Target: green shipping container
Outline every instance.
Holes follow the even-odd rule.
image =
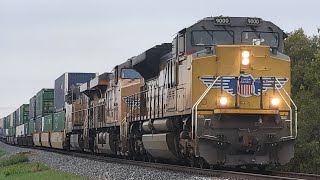
[[[14,127],[10,127],[9,130],[9,135],[10,137],[14,137],[16,134],[16,128]]]
[[[41,91],[37,93],[36,98],[36,116],[38,117],[42,117],[50,114],[53,113],[54,109],[54,89],[42,89]]]
[[[13,125],[15,126],[19,126],[20,125],[19,114],[19,109],[17,109],[17,110],[13,112],[13,117],[14,121]]]
[[[49,114],[51,115],[44,116],[43,121],[42,128],[42,132],[50,132],[52,131],[53,115],[54,114]]]
[[[55,113],[54,112],[53,127],[53,131],[55,132],[59,132],[64,130],[65,120],[65,112],[63,111]]]
[[[7,125],[8,130],[10,127],[10,115],[6,117]]]
[[[20,115],[19,113],[20,119],[20,125],[23,124],[27,123],[29,119],[29,104],[22,104],[24,105],[20,106],[19,111]]]
[[[24,131],[25,135],[28,135],[29,133],[29,123],[27,122],[25,123],[24,124]]]
[[[35,120],[31,119],[28,124],[28,129],[29,127],[28,134],[28,135],[32,135],[34,131],[34,121]]]
[[[40,117],[36,119],[35,122],[35,128],[34,126],[35,132],[38,132],[36,133],[42,132],[42,125],[43,117]]]
[[[13,114],[14,122],[14,126],[18,126],[24,124],[26,122],[28,122],[29,110],[29,106],[28,104],[24,104],[20,106]]]
[[[6,117],[4,117],[4,129],[8,129],[9,125],[8,127],[8,118]]]
[[[15,123],[15,112],[14,112],[10,114],[9,117],[10,124],[9,127],[15,127],[16,126]]]

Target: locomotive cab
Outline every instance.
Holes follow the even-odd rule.
[[[178,32],[172,43],[172,56],[175,57],[192,54],[198,52],[216,45],[229,45],[236,44],[257,45],[261,45],[268,46],[272,49],[274,53],[278,52],[282,53],[284,48],[284,44],[283,39],[287,37],[287,36],[279,27],[268,21],[264,21],[259,18],[231,17],[209,17],[199,21],[195,24]]]

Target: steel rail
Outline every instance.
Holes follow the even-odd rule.
[[[67,151],[59,149],[53,149],[42,147],[31,147],[19,146],[28,149],[35,149],[45,151],[82,158],[103,162],[116,163],[127,165],[132,165],[144,167],[164,170],[168,170],[176,172],[180,172],[205,176],[218,178],[240,180],[299,180],[320,180],[320,175],[308,174],[287,172],[267,171],[261,173],[257,172],[252,173],[250,172],[242,172],[231,170],[220,170],[204,169],[185,166],[168,164],[157,163],[125,159],[113,157],[94,155],[94,154],[79,152],[71,151]]]

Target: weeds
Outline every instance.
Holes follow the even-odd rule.
[[[4,167],[20,163],[27,162],[29,161],[28,158],[25,153],[18,153],[18,154],[11,156],[10,157],[0,161],[0,167]]]

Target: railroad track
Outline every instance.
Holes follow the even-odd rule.
[[[285,172],[278,172],[274,171],[270,173],[272,174],[270,175],[285,177],[299,179],[315,180],[320,180],[320,175],[310,174],[299,173]]]
[[[117,163],[126,164],[145,167],[166,170],[196,174],[205,176],[214,177],[225,179],[240,180],[299,180],[303,179],[304,180],[320,180],[320,175],[308,174],[287,172],[267,171],[262,174],[256,173],[258,172],[253,173],[233,171],[229,170],[219,170],[203,169],[184,166],[167,164],[157,163],[153,163],[141,161],[130,160],[118,158],[102,156],[93,155],[88,153],[83,153],[71,151],[67,151],[56,149],[52,149],[41,147],[30,147],[33,149],[48,151],[61,154],[89,159],[104,162],[110,162]],[[19,146],[25,148],[31,148],[29,147]]]

